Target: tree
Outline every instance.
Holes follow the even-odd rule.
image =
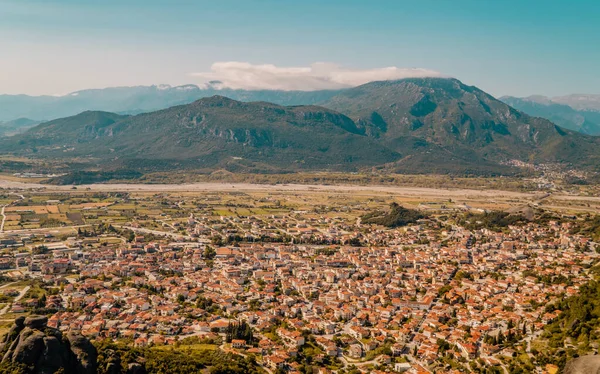
[[[40,308],[44,308],[46,305],[46,300],[47,302],[46,296],[44,293],[37,301],[37,307]]]
[[[204,258],[208,260],[211,260],[215,258],[216,254],[216,250],[212,247],[207,245],[203,253]]]
[[[39,245],[41,246],[36,246],[36,247],[32,249],[32,254],[36,255],[37,254],[45,254],[49,252],[49,248],[43,245]]]
[[[254,339],[253,333],[251,327],[244,321],[240,322],[234,322],[229,324],[227,328],[226,335],[226,342],[230,344],[232,340],[237,339],[243,340],[247,343],[251,343]]]

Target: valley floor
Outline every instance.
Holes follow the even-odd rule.
[[[19,190],[40,189],[48,192],[80,190],[104,192],[190,192],[216,191],[229,192],[267,192],[308,194],[313,193],[336,193],[346,195],[382,195],[412,198],[423,201],[430,200],[438,201],[451,200],[459,201],[465,204],[464,209],[468,211],[472,208],[491,209],[506,206],[516,206],[527,205],[555,210],[578,212],[593,212],[600,211],[600,197],[561,191],[544,191],[522,192],[493,189],[429,188],[425,187],[377,185],[355,185],[283,184],[270,184],[206,182],[171,184],[118,183],[94,184],[75,186],[66,185],[59,186],[37,183],[16,181],[14,178],[6,179],[0,175],[0,188],[4,189]]]

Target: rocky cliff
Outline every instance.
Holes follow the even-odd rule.
[[[600,356],[594,355],[588,355],[586,356],[582,356],[567,362],[563,374],[600,374]]]
[[[0,344],[1,363],[5,365],[16,364],[28,373],[50,374],[59,372],[81,374],[95,374],[97,370],[97,353],[96,349],[89,340],[82,336],[71,332],[64,334],[58,330],[47,326],[47,317],[42,316],[18,317],[15,323]]]

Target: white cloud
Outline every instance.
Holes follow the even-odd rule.
[[[306,67],[280,67],[270,64],[257,65],[245,62],[216,62],[211,67],[211,72],[192,73],[192,76],[201,78],[204,82],[219,81],[222,86],[235,89],[262,89],[295,90],[307,91],[325,89],[336,89],[357,86],[371,81],[392,80],[413,77],[434,77],[441,76],[440,72],[419,68],[405,68],[391,67],[368,69],[349,69],[336,64],[319,62]]]

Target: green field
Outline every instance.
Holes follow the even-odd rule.
[[[214,344],[191,344],[189,345],[181,344],[179,345],[159,345],[151,347],[155,350],[166,351],[196,351],[217,350],[218,346]]]

